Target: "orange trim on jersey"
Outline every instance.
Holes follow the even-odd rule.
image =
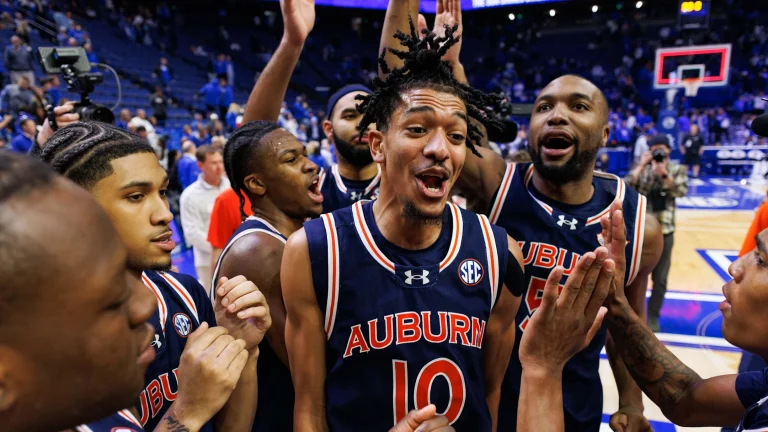
[[[180,283],[173,278],[163,272],[158,272],[158,274],[166,280],[179,295],[190,310],[194,315],[199,324],[199,318],[196,305],[187,291]]]
[[[390,260],[380,251],[370,235],[366,222],[362,213],[362,203],[359,201],[354,204],[352,210],[353,210],[354,218],[358,226],[358,231],[361,235],[364,245],[369,252],[379,263],[393,273],[395,272],[395,264]]]
[[[631,284],[634,280],[639,270],[643,246],[646,211],[646,198],[639,194],[637,215],[635,221],[635,230],[632,262],[630,268],[630,272],[627,284]]]
[[[553,211],[552,207],[548,205],[534,196],[528,188],[528,184],[533,174],[534,166],[530,164],[530,166],[526,173],[524,183],[526,190],[533,199],[546,211],[552,216]]]
[[[452,213],[453,227],[451,240],[451,244],[449,247],[449,251],[445,258],[441,262],[439,266],[439,271],[441,271],[453,261],[458,254],[459,249],[463,232],[463,221],[460,212],[455,204],[451,203],[447,203]]]
[[[500,185],[495,201],[491,209],[490,217],[491,223],[496,223],[507,196],[510,184],[516,168],[516,164],[508,162],[505,174]]]
[[[623,202],[626,190],[626,186],[623,180],[618,177],[614,175],[595,171],[593,174],[595,176],[605,178],[611,180],[617,181],[617,190],[615,200],[621,201]],[[605,209],[598,214],[587,219],[586,226],[591,225],[599,222],[602,217],[610,212],[611,204],[609,204]]]
[[[318,185],[318,189],[319,191],[322,187],[326,178],[327,172],[327,170],[321,168],[319,174]]]
[[[377,164],[377,170],[378,168],[377,174],[372,180],[371,182],[366,188],[364,192],[366,194],[370,193],[376,186],[378,186],[381,176],[381,169],[380,165]]]
[[[123,418],[136,426],[141,429],[143,427],[140,423],[133,415],[129,410],[124,409],[124,410],[119,411],[117,414],[121,416]]]
[[[329,279],[328,288],[328,298],[326,308],[326,320],[325,331],[328,339],[330,339],[335,321],[335,317],[338,298],[339,279],[338,268],[339,270],[338,243],[338,238],[335,226],[335,222],[331,214],[326,213],[322,215],[326,230],[327,237],[326,241],[328,246],[329,253],[328,257],[330,258],[328,272]]]
[[[165,333],[165,325],[167,317],[167,307],[164,299],[157,286],[148,277],[145,273],[142,273],[142,281],[153,293],[156,296],[158,303],[159,321],[161,326],[161,330]]]
[[[331,169],[332,170],[332,174],[334,178],[338,188],[341,192],[346,194],[347,193],[347,189],[343,182],[338,170],[338,165],[333,165]]]
[[[495,244],[491,234],[491,228],[487,225],[490,223],[483,217],[479,216],[488,253],[490,272],[490,283],[492,300],[491,303],[491,307],[493,307],[496,298],[498,275],[497,270],[496,257],[494,256]]]

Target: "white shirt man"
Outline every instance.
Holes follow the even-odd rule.
[[[181,221],[186,244],[194,249],[194,263],[200,283],[209,291],[211,287],[211,261],[212,247],[207,240],[210,218],[216,198],[219,194],[230,187],[230,183],[224,174],[223,158],[221,150],[205,144],[197,149],[197,162],[201,172],[197,180],[184,190],[180,198],[181,216]]]

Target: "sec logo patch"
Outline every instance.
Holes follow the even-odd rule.
[[[177,333],[180,337],[186,338],[190,334],[191,330],[191,320],[186,314],[182,313],[178,313],[174,315],[173,320],[174,327]]]
[[[461,262],[458,269],[460,278],[465,285],[470,286],[477,285],[483,279],[484,273],[484,269],[480,262],[474,259],[470,258]]]

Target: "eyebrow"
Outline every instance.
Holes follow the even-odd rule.
[[[352,114],[359,114],[358,110],[355,108],[346,108],[342,110],[339,115]]]
[[[147,188],[152,187],[153,183],[149,181],[145,181],[144,180],[140,181],[134,181],[127,184],[121,187],[121,191],[122,190],[128,189],[136,187],[143,188]],[[169,177],[170,176],[166,175],[161,183],[161,185],[166,183],[169,182]]]
[[[281,150],[279,154],[278,153],[278,158],[290,153],[298,153],[298,150],[293,148],[291,148],[287,149]]]
[[[590,102],[593,102],[592,98],[588,95],[583,93],[577,92],[575,92],[568,95],[568,99],[582,99],[586,100]],[[539,96],[538,100],[544,100],[544,99],[548,100],[555,99],[555,96],[551,94],[545,94]]]
[[[427,106],[416,106],[418,107],[409,108],[405,113],[406,116],[411,114],[424,113],[426,112],[430,113],[434,113],[436,112],[433,107]],[[458,111],[454,111],[453,114],[468,123],[468,117],[462,112]]]

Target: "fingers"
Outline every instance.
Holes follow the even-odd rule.
[[[199,325],[197,329],[188,336],[186,346],[188,347],[195,343],[196,340],[206,332],[209,328],[208,322],[204,322]]]
[[[615,414],[611,417],[609,425],[612,430],[618,432],[624,432],[628,422],[625,414],[619,413],[621,414]]]
[[[222,354],[229,345],[237,339],[228,334],[225,334],[218,337],[211,343],[209,347],[204,350],[205,355],[215,358]]]
[[[542,297],[542,302],[537,312],[538,313],[547,315],[553,312],[558,302],[559,290],[560,282],[564,272],[564,268],[560,266],[556,266],[551,272],[545,284]]]
[[[460,0],[449,0],[449,11],[454,18],[458,24],[462,25],[462,16],[461,5]]]
[[[589,331],[587,333],[584,344],[582,347],[582,350],[588,347],[595,335],[600,329],[602,325],[604,318],[607,313],[607,307],[600,307],[592,324]]]
[[[63,114],[71,112],[74,110],[74,106],[75,102],[70,101],[60,106],[54,107],[54,115],[59,116]]]
[[[415,432],[429,432],[446,431],[451,429],[445,429],[451,425],[445,416],[436,416],[424,422],[417,428]]]
[[[436,3],[436,10],[435,14],[438,15],[446,11],[447,9],[450,5],[446,5],[446,0],[437,0]]]
[[[242,349],[235,357],[229,365],[228,370],[228,374],[231,382],[237,383],[243,370],[247,363],[249,355],[247,350]]]
[[[243,339],[235,339],[228,335],[221,338],[222,339],[230,338],[219,354],[215,358],[215,363],[223,369],[228,369],[241,352],[245,351],[246,343]]]
[[[219,297],[224,297],[228,295],[228,293],[239,285],[247,281],[247,279],[243,276],[237,276],[231,279],[225,277],[221,277],[218,284],[216,288],[216,292]]]
[[[592,322],[608,296],[613,283],[614,283],[615,271],[615,262],[609,259],[604,262],[592,295],[587,304],[585,310],[585,318],[587,322]]]
[[[608,256],[608,250],[603,247],[599,247],[595,252],[596,257],[584,278],[572,307],[580,311],[585,309],[591,298],[597,283],[597,281],[603,269],[603,265]]]
[[[206,330],[202,332],[196,338],[192,339],[192,335],[190,335],[185,350],[189,348],[195,351],[201,352],[206,350],[221,336],[225,335],[229,332],[223,327],[219,326],[217,327],[207,328],[207,324],[205,324]],[[195,333],[199,332],[203,325],[201,325]]]
[[[421,425],[422,423],[435,416],[436,412],[436,405],[431,404],[419,410],[413,410],[407,413],[405,417],[396,424],[389,432],[408,432],[413,431]]]
[[[260,293],[255,284],[242,278],[243,282],[235,283],[237,278],[228,281],[226,284],[218,289],[216,294],[220,296],[221,305],[227,308],[228,311],[233,313],[242,308],[243,303],[241,301],[238,305],[238,300],[254,293]],[[222,296],[222,292],[227,294]]]
[[[268,306],[264,305],[263,306],[251,307],[241,311],[237,313],[238,319],[243,320],[253,319],[262,323],[271,326],[271,317]]]
[[[424,30],[428,30],[427,23],[426,19],[423,14],[419,14],[418,16],[417,23],[417,33],[420,39],[424,37]]]
[[[589,252],[580,258],[576,265],[576,267],[568,277],[561,295],[558,299],[558,306],[571,308],[577,297],[581,288],[583,280],[595,259],[595,255],[593,252]]]

